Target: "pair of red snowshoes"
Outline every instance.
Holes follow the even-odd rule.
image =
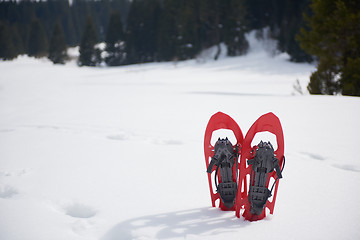
[[[284,139],[281,124],[278,118],[272,113],[267,113],[256,120],[249,130],[244,138],[241,130],[237,123],[229,116],[219,111],[211,117],[208,123],[205,134],[204,145],[205,159],[209,184],[212,206],[216,208],[216,200],[220,201],[218,205],[221,210],[231,210],[236,212],[236,216],[240,218],[240,211],[245,219],[251,221],[259,220],[264,218],[268,209],[270,214],[273,214],[279,182],[278,179],[282,178],[282,172],[285,163],[284,152]],[[256,134],[262,132],[270,132],[276,136],[277,149],[275,150],[270,142],[261,142],[257,145],[251,146],[252,141]],[[232,131],[236,139],[236,143],[232,144],[228,138],[223,139],[219,138],[213,147],[211,141],[213,132],[220,129],[227,129]],[[214,184],[212,181],[212,174],[214,174]]]

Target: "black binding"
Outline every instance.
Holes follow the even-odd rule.
[[[228,139],[229,138],[221,139],[219,138],[215,145],[215,152],[212,158],[208,167],[207,172],[211,174],[214,165],[216,165],[215,178],[215,182],[216,190],[219,194],[222,201],[226,208],[230,208],[234,206],[235,202],[237,187],[237,183],[233,181],[232,172],[232,168],[235,163],[238,164],[237,160],[238,156],[238,146],[234,147]],[[221,183],[217,184],[217,175],[220,168]]]
[[[274,186],[278,179],[282,178],[282,171],[284,167],[285,161],[285,157],[283,163],[283,168],[280,170],[279,160],[275,156],[273,147],[270,142],[266,143],[261,141],[257,146],[256,151],[254,158],[247,161],[248,165],[251,165],[252,169],[251,170],[250,184],[249,195],[249,201],[251,206],[250,210],[252,214],[260,215],[264,208],[268,198],[272,196],[272,191]],[[266,187],[266,183],[268,174],[275,170],[276,172],[277,178],[274,183],[270,190]]]

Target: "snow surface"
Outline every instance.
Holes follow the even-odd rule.
[[[298,95],[293,86],[298,79],[304,93],[311,72],[315,69],[314,65],[289,63],[287,54],[272,56],[271,51],[264,50],[264,41],[258,41],[250,34],[251,48],[248,56],[229,58],[223,57],[217,62],[206,57],[177,63],[153,63],[111,68],[79,68],[73,61],[64,66],[53,65],[50,61],[23,57],[11,62],[0,62],[0,240],[50,240],[179,239],[360,239],[360,190],[360,159],[358,151],[360,108],[360,97]],[[203,151],[204,131],[209,118],[218,111],[226,112],[236,120],[245,134],[255,120],[263,114],[272,111],[280,118],[284,128],[286,165],[279,188],[274,214],[261,221],[251,222],[236,218],[233,212],[224,212],[211,207]],[[258,138],[264,140],[273,139],[269,133]],[[219,131],[216,136],[226,133]]]

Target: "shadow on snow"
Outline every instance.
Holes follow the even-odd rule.
[[[235,232],[240,228],[247,226],[250,223],[241,219],[236,218],[233,211],[231,213],[233,217],[229,217],[230,212],[221,211],[217,208],[196,208],[198,209],[193,209],[146,216],[126,220],[117,224],[107,232],[101,240],[135,239],[143,237],[153,239],[184,238],[188,235],[205,236],[212,236],[224,233]]]

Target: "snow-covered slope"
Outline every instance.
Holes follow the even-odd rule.
[[[72,239],[76,240],[157,239],[360,239],[360,213],[359,209],[360,158],[358,153],[360,98],[300,95],[292,87],[298,79],[304,91],[310,74],[314,69],[313,65],[289,63],[286,55],[271,56],[252,35],[250,54],[243,57],[223,58],[219,61],[201,59],[175,63],[154,63],[112,68],[79,68],[73,62],[63,66],[56,66],[47,61],[23,57],[11,62],[0,62],[0,240],[43,240]],[[235,217],[233,212],[223,212],[215,208],[211,208],[203,152],[203,138],[207,120],[218,110],[233,116],[245,133],[259,116],[270,111],[274,112],[283,124],[287,162],[280,185],[274,214],[261,221],[251,223]],[[274,139],[267,134],[260,136],[265,140]]]

